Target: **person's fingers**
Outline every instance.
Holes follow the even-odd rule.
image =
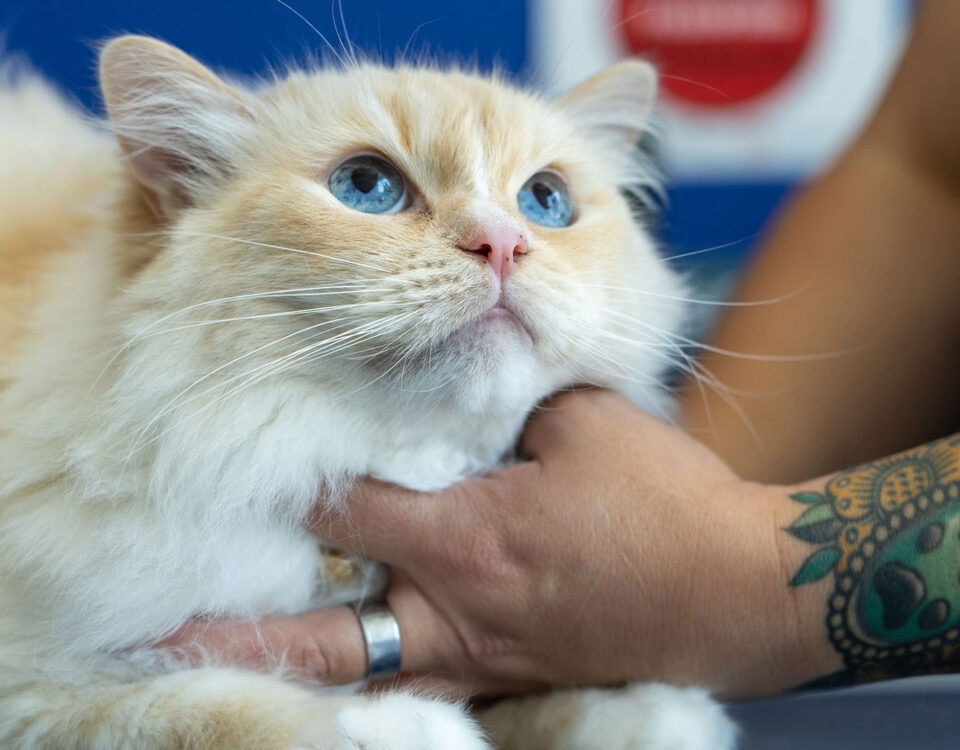
[[[406,550],[420,548],[434,536],[434,523],[437,508],[450,497],[450,493],[421,493],[370,479],[365,479],[358,482],[344,503],[333,507],[318,505],[308,520],[308,528],[321,538],[338,546],[390,564],[401,565],[407,560]]]
[[[543,403],[529,419],[523,435],[522,446],[524,454],[530,458],[541,462],[552,456],[557,456],[569,451],[579,451],[591,434],[598,434],[590,428],[596,428],[598,422],[629,415],[636,419],[647,420],[644,424],[652,428],[660,422],[647,414],[621,394],[608,390],[588,388],[563,392]]]
[[[539,406],[529,419],[524,431],[522,441],[523,454],[532,459],[540,460],[569,446],[575,445],[577,441],[583,439],[578,422],[601,392],[590,388],[560,393]]]
[[[509,481],[511,468],[492,473],[491,478],[473,477],[435,493],[417,492],[370,479],[360,480],[341,507],[330,509],[318,506],[307,521],[308,528],[322,539],[342,548],[359,553],[401,569],[414,570],[419,563],[427,561],[434,565],[443,565],[450,553],[449,537],[464,530],[478,528],[482,520],[489,517],[489,509],[503,493],[505,479]]]
[[[194,661],[267,669],[282,664],[305,677],[329,684],[348,684],[365,679],[367,672],[367,651],[356,613],[351,607],[341,606],[294,616],[264,618],[259,621],[204,620],[191,622],[157,645],[161,648],[173,649]],[[397,620],[401,636],[401,664],[404,671],[427,672],[462,656],[462,647],[455,631],[410,582],[399,574],[387,595],[387,603]]]
[[[215,620],[199,620],[187,624],[156,646],[175,650],[195,662],[208,662],[268,670],[282,664],[301,675],[332,684],[344,684],[362,679],[366,671],[366,649],[356,616],[351,608],[345,606],[309,612],[298,616],[270,617],[255,621]]]

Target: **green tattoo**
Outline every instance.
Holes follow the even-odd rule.
[[[960,670],[960,435],[837,474],[828,482],[824,492],[801,492],[790,498],[808,507],[785,531],[816,548],[791,579],[790,586],[801,586],[834,575],[834,589],[828,601],[826,622],[829,640],[840,653],[853,681],[876,680],[909,675]]]

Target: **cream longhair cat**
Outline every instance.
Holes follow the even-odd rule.
[[[335,500],[356,476],[370,475],[419,489],[439,488],[497,465],[514,445],[526,417],[541,398],[568,384],[589,383],[622,389],[652,408],[663,401],[657,384],[681,319],[682,286],[632,217],[622,191],[651,179],[632,154],[652,105],[656,76],[646,63],[623,61],[554,101],[471,72],[361,64],[296,73],[261,86],[229,85],[181,51],[156,40],[127,36],[104,47],[99,72],[113,135],[63,102],[33,75],[10,75],[0,89],[0,746],[6,749],[142,748],[474,750],[493,744],[513,748],[672,748],[716,750],[733,746],[733,727],[704,691],[645,684],[614,690],[572,690],[502,703],[481,717],[486,734],[463,707],[405,692],[375,697],[331,693],[280,675],[148,658],[145,647],[201,615],[249,618],[321,607],[343,594],[323,578],[324,552],[300,524],[320,495]]]

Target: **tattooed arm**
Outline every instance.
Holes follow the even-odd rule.
[[[912,675],[960,671],[960,436],[954,436],[812,482],[791,492],[790,498],[806,508],[783,529],[797,541],[786,546],[791,565],[800,551],[805,557],[790,576],[790,587],[796,587],[797,611],[820,610],[827,639],[843,660],[844,670],[819,683],[858,682]]]
[[[742,300],[759,300],[796,292],[796,296],[776,304],[729,309],[712,341],[718,348],[756,354],[795,355],[847,352],[834,358],[784,363],[711,355],[703,360],[722,383],[757,396],[737,399],[746,421],[716,394],[689,390],[683,422],[743,476],[765,481],[797,481],[923,443],[960,428],[960,390],[956,386],[960,363],[960,143],[960,56],[955,51],[960,32],[960,4],[954,0],[926,0],[920,6],[914,36],[881,108],[862,136],[828,174],[798,195],[759,250],[737,296]]]

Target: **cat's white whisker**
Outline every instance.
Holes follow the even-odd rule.
[[[749,242],[756,238],[758,234],[755,234],[736,240],[693,251],[686,252],[667,256],[660,256],[657,260],[662,262],[672,261],[700,255],[725,249]]]
[[[279,4],[284,7],[292,13],[310,28],[322,41],[327,47],[334,54],[341,65],[345,65],[345,61],[337,50],[322,32],[300,12],[283,0],[274,0]]]
[[[260,242],[248,239],[216,234],[182,230],[176,231],[147,233],[143,233],[139,236],[174,235],[200,237],[235,242],[248,245],[278,250],[315,257],[347,265],[388,273],[388,269],[370,264],[360,262],[307,250]],[[136,232],[127,236],[137,236]]]
[[[334,29],[342,48],[348,56],[354,66],[359,66],[359,61],[356,55],[354,46],[351,40],[347,28],[343,8],[342,0],[331,0],[331,14],[333,18]],[[337,24],[337,16],[338,14],[343,34],[342,39]],[[335,5],[337,11],[337,15],[333,15]]]
[[[365,283],[373,280],[360,280],[356,282],[344,282],[334,285],[303,287],[242,294],[223,297],[192,304],[169,313],[154,321],[129,338],[122,344],[103,352],[104,356],[111,351],[115,351],[93,382],[89,390],[88,395],[102,379],[104,375],[123,353],[144,337],[146,333],[167,320],[207,306],[262,298],[310,296],[313,292],[327,294],[322,290],[338,290],[329,292],[333,294],[346,292],[355,293],[367,293],[383,291],[376,288],[355,288],[352,283]]]
[[[621,292],[648,297],[687,304],[723,307],[761,307],[779,303],[793,299],[807,290],[807,285],[786,294],[775,297],[759,300],[733,301],[702,299],[658,293],[648,289],[638,288],[630,288],[610,285],[583,283],[583,287]]]
[[[423,304],[418,301],[396,302],[392,300],[380,300],[310,308],[281,311],[277,312],[200,321],[193,323],[150,333],[146,338],[197,328],[228,323],[277,318],[307,316],[314,316],[326,313],[348,310],[362,310],[387,306],[394,308],[417,306]]]
[[[670,337],[671,340],[678,341],[690,347],[720,355],[755,361],[793,363],[828,360],[850,355],[866,350],[867,346],[850,347],[845,349],[828,352],[793,355],[760,354],[744,352],[739,352],[718,347],[686,337],[681,334],[658,329],[654,326],[631,315],[614,310],[612,314],[628,319],[632,322],[649,330],[655,330],[660,334]]]
[[[146,423],[133,442],[134,450],[138,444],[141,437],[147,433],[157,421],[170,411],[184,395],[206,380],[234,364],[282,342],[311,330],[333,324],[338,321],[325,321],[298,330],[260,346],[234,358],[195,380],[176,394]],[[190,398],[198,398],[213,389],[208,389]],[[222,384],[218,384],[213,387],[218,387]],[[131,455],[136,451],[132,450]]]
[[[342,334],[307,345],[293,352],[217,383],[185,399],[180,398],[206,379],[234,363],[281,341],[311,329],[315,329],[329,324],[334,321],[327,321],[286,336],[239,357],[205,375],[180,392],[157,413],[141,430],[134,441],[127,459],[127,463],[139,451],[155,442],[168,433],[171,428],[162,431],[145,442],[143,438],[158,421],[175,407],[180,408],[216,390],[253,375],[259,377],[249,382],[245,381],[235,388],[209,402],[199,410],[190,415],[193,418],[211,408],[216,404],[258,382],[282,366],[297,363],[298,359],[320,347],[347,342],[353,334],[382,321],[377,321],[353,328]]]
[[[735,412],[746,428],[757,446],[762,448],[762,440],[754,425],[734,396],[725,385],[720,382],[704,365],[693,358],[684,351],[682,347],[674,344],[673,339],[677,335],[637,320],[632,316],[620,313],[620,316],[628,319],[635,324],[640,324],[654,335],[671,344],[674,351],[678,354],[682,361],[674,361],[675,365],[692,377],[697,384],[708,412],[708,418],[711,428],[715,433],[715,426],[709,413],[709,405],[701,385],[705,383]]]
[[[384,326],[409,317],[414,313],[408,313],[397,316],[393,319],[379,320],[351,329],[330,339],[325,339],[305,347],[240,375],[232,378],[225,383],[217,384],[206,392],[243,378],[249,378],[231,390],[214,399],[199,410],[189,416],[194,418],[221,401],[228,399],[266,379],[303,362],[319,359],[321,351],[324,357],[337,352],[343,347],[349,346],[358,340],[362,341],[380,334]],[[380,324],[380,328],[374,328],[373,323]],[[151,443],[161,436],[151,438]],[[324,346],[330,346],[325,351]]]

